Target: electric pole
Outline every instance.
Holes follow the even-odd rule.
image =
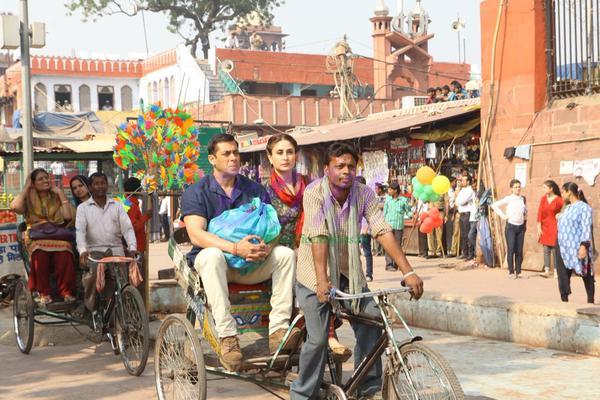
[[[30,31],[28,17],[28,4],[27,0],[20,0],[20,33],[21,43],[20,47],[21,51],[22,87],[22,104],[23,108],[22,115],[23,122],[22,135],[22,147],[23,156],[22,160],[23,164],[22,166],[23,176],[27,177],[33,169],[33,150],[31,100],[31,82],[30,59]]]

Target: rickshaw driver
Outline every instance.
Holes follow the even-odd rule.
[[[208,144],[208,159],[213,167],[213,173],[204,177],[200,181],[186,189],[182,197],[181,213],[189,236],[194,247],[187,255],[188,261],[199,272],[214,321],[219,341],[220,352],[219,357],[221,362],[227,369],[235,371],[241,366],[242,355],[237,336],[237,325],[231,314],[227,283],[256,284],[272,279],[271,311],[269,315],[269,349],[272,355],[281,342],[289,326],[293,303],[293,288],[295,277],[295,252],[287,247],[264,243],[260,237],[248,236],[236,243],[221,238],[207,231],[208,223],[223,212],[251,202],[253,198],[258,197],[264,202],[270,203],[270,199],[264,187],[239,174],[240,160],[238,145],[233,136],[228,134],[220,134],[213,137]],[[242,276],[237,270],[228,267],[223,253],[230,253],[244,258],[249,261],[262,261],[261,267]],[[298,341],[301,332],[297,329],[293,329],[282,350],[286,351]]]
[[[91,253],[95,257],[102,258],[107,250],[111,249],[111,255],[120,256],[127,255],[135,258],[137,254],[135,233],[129,217],[122,206],[115,200],[107,197],[108,184],[106,174],[97,171],[90,176],[90,189],[92,196],[77,208],[76,221],[76,236],[77,248],[80,254],[80,264],[84,266],[88,264],[87,258]],[[96,307],[96,278],[97,266],[94,262],[82,279],[84,288],[84,302],[89,311],[94,311]],[[126,240],[128,250],[126,255],[123,246],[123,238]]]
[[[367,186],[355,181],[358,155],[352,146],[341,143],[333,143],[327,150],[324,168],[324,177],[313,182],[305,190],[303,202],[305,217],[301,242],[298,254],[296,297],[304,314],[307,337],[301,351],[298,378],[291,384],[290,393],[292,400],[316,398],[321,384],[325,367],[328,338],[328,322],[330,318],[329,292],[332,286],[353,293],[369,291],[360,261],[359,238],[362,218],[366,219],[372,234],[396,263],[403,274],[403,280],[412,290],[412,296],[417,299],[423,294],[423,283],[413,270],[380,210],[375,193]],[[354,368],[358,367],[371,350],[381,333],[378,327],[357,323],[351,323],[357,341],[354,351]],[[370,371],[359,389],[358,398],[376,398],[381,389],[382,363],[380,358]],[[381,316],[372,297],[351,303],[352,311]]]

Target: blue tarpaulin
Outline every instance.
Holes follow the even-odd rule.
[[[569,64],[558,65],[556,68],[556,77],[561,80],[574,80],[581,81],[588,77],[583,77],[584,69],[587,69],[587,63],[573,63]],[[595,62],[591,64],[592,66],[592,70],[598,67],[599,63]]]
[[[93,111],[88,112],[72,113],[48,112],[43,112],[35,114],[32,122],[34,130],[41,132],[46,132],[68,130],[78,130],[83,124],[87,123],[98,133],[103,133],[103,124]]]

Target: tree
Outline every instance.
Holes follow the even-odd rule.
[[[169,17],[169,31],[179,34],[184,40],[186,46],[190,46],[191,53],[195,58],[200,44],[204,57],[208,59],[208,53],[210,46],[209,34],[218,29],[225,30],[227,24],[238,22],[253,12],[257,14],[263,24],[268,26],[273,18],[272,10],[283,3],[283,0],[67,0],[66,6],[71,12],[82,11],[85,20],[118,14],[124,14],[128,16],[134,16],[143,11],[166,13]]]

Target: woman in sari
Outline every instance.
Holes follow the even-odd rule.
[[[73,293],[76,277],[74,265],[73,252],[71,242],[62,238],[52,238],[52,234],[47,234],[46,237],[34,240],[30,237],[32,232],[44,226],[64,227],[72,218],[72,209],[69,201],[61,188],[51,185],[50,176],[44,169],[38,168],[32,172],[26,182],[24,190],[12,201],[11,206],[13,211],[24,216],[27,227],[25,235],[25,245],[30,258],[29,290],[38,292],[40,297],[40,304],[45,305],[51,302],[50,269],[54,269],[57,285],[58,295],[64,298],[65,302],[70,303],[74,301]]]
[[[296,166],[298,146],[296,140],[290,135],[283,133],[272,135],[267,144],[267,155],[272,167],[270,181],[266,188],[273,206],[277,212],[281,226],[281,232],[279,238],[279,244],[296,250],[300,243],[304,219],[303,203],[302,205],[304,191],[308,183],[307,178],[296,171]],[[351,350],[339,342],[335,333],[335,321],[332,317],[329,334],[329,345],[335,355],[341,360],[347,360],[352,354]]]
[[[88,200],[90,197],[89,185],[88,180],[85,176],[81,175],[77,175],[72,177],[70,181],[70,186],[71,192],[73,196],[74,206],[77,207],[82,203]]]

